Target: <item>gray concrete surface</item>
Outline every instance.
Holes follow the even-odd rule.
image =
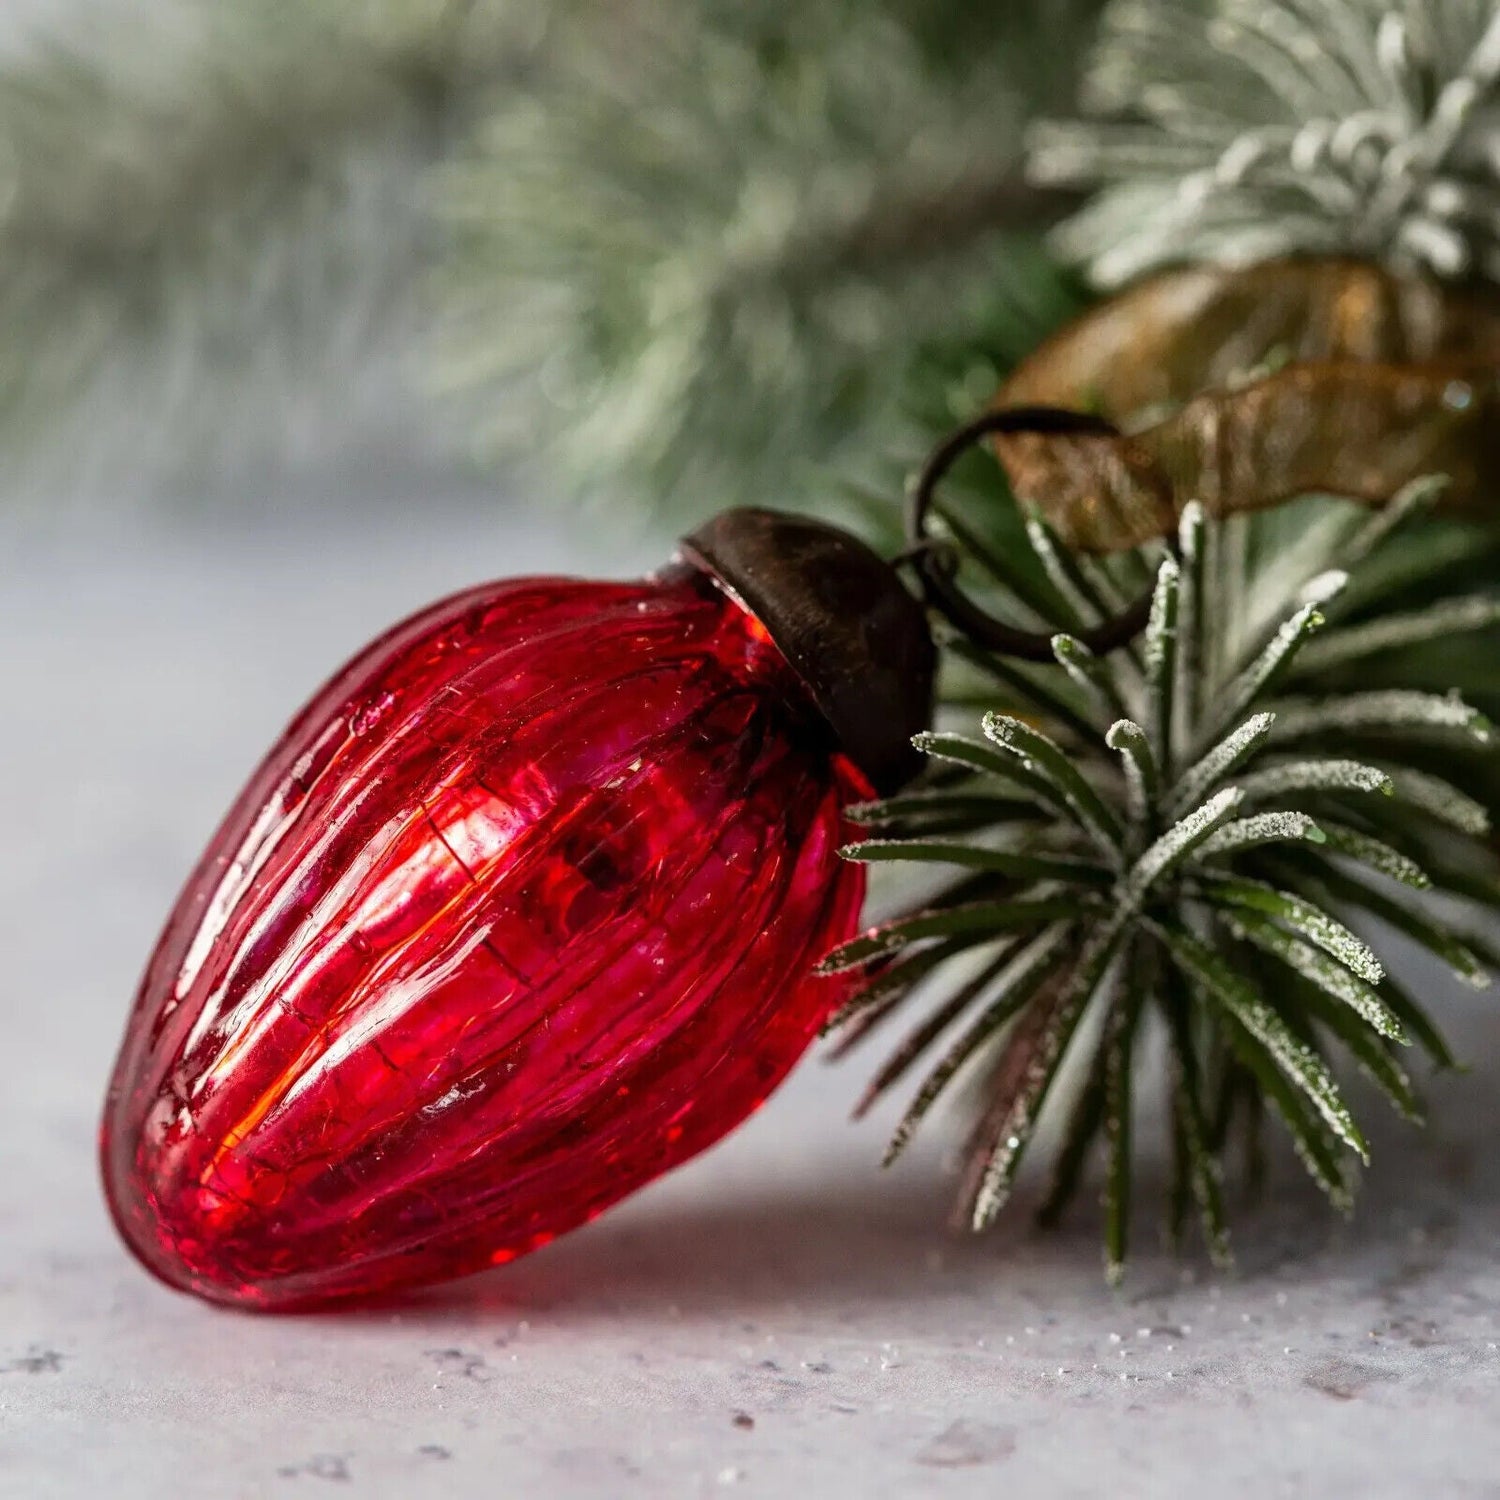
[[[0,1495],[5,1500],[340,1496],[503,1500],[507,1497],[1157,1495],[1361,1497],[1500,1494],[1500,1154],[1495,1151],[1500,1010],[1444,987],[1443,1007],[1475,1070],[1440,1087],[1435,1124],[1424,1139],[1378,1124],[1376,1161],[1354,1222],[1332,1220],[1283,1159],[1269,1203],[1238,1221],[1241,1272],[1227,1279],[1165,1257],[1144,1220],[1141,1253],[1122,1294],[1104,1289],[1091,1216],[1053,1236],[1037,1236],[1018,1213],[988,1240],[954,1240],[943,1227],[942,1128],[896,1173],[879,1174],[880,1127],[843,1123],[861,1071],[809,1064],[730,1142],[584,1230],[514,1267],[377,1310],[270,1321],[216,1311],[154,1285],[123,1254],[103,1215],[92,1162],[96,1109],[136,973],[180,879],[226,800],[291,708],[343,654],[404,609],[484,573],[563,567],[627,571],[633,550],[522,522],[478,502],[367,513],[277,507],[163,520],[126,517],[62,530],[11,514],[0,522]],[[1141,1197],[1159,1202],[1159,1169],[1147,1162]]]

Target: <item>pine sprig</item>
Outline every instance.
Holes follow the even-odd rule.
[[[1335,1206],[1345,1210],[1367,1146],[1330,1061],[1347,1057],[1406,1118],[1421,1118],[1421,1103],[1398,1051],[1415,1043],[1441,1068],[1452,1060],[1430,1015],[1387,974],[1370,937],[1391,926],[1434,953],[1469,983],[1488,983],[1483,949],[1414,894],[1438,884],[1475,910],[1500,911],[1500,881],[1485,843],[1484,779],[1471,776],[1489,742],[1489,724],[1453,695],[1411,690],[1343,693],[1332,675],[1363,654],[1487,627],[1496,618],[1491,595],[1430,604],[1411,627],[1343,617],[1339,588],[1320,583],[1338,563],[1375,568],[1384,548],[1405,543],[1397,522],[1376,538],[1356,536],[1332,501],[1302,527],[1301,570],[1288,569],[1283,516],[1209,523],[1194,505],[1183,518],[1181,561],[1160,562],[1142,673],[1127,653],[1086,660],[1067,635],[1058,636],[1056,680],[1073,693],[1063,716],[985,715],[982,740],[944,732],[920,736],[919,747],[951,768],[945,782],[857,812],[879,836],[844,850],[848,859],[949,865],[975,872],[930,907],[886,921],[829,956],[825,968],[851,970],[898,953],[906,985],[882,967],[854,995],[843,1021],[881,1005],[881,1022],[929,992],[939,997],[869,1086],[861,1112],[947,1042],[896,1131],[892,1158],[960,1075],[975,1070],[981,1099],[964,1175],[963,1217],[979,1228],[999,1213],[1077,1037],[1095,1038],[1075,1089],[1043,1219],[1059,1215],[1097,1147],[1104,1151],[1107,1273],[1117,1279],[1126,1257],[1136,1041],[1148,1024],[1161,1027],[1174,1060],[1169,1085],[1180,1207],[1195,1204],[1210,1254],[1228,1258],[1222,1163],[1239,1136],[1257,1159],[1266,1112],[1280,1119],[1304,1164]],[[1043,574],[1079,565],[1034,529]],[[1222,612],[1225,597],[1273,624],[1258,632]],[[1432,735],[1449,748],[1440,780],[1423,758]],[[965,963],[968,982],[946,985],[943,975]],[[1368,741],[1374,762],[1347,753]]]
[[[1036,109],[1068,98],[1099,0],[1044,0],[1012,7],[915,6],[907,0],[817,0],[791,7],[662,2],[615,15],[580,40],[549,82],[501,104],[446,187],[454,245],[448,277],[447,380],[480,393],[493,415],[484,440],[493,452],[543,459],[574,494],[636,497],[663,511],[696,514],[704,504],[764,503],[775,494],[863,510],[858,481],[886,483],[890,464],[914,463],[953,416],[945,405],[959,384],[966,402],[989,396],[1004,371],[1077,305],[1075,292],[1040,244],[1041,229],[1056,219],[1056,196],[1028,185],[1020,157],[1023,129]],[[847,494],[826,476],[851,476]]]
[[[250,433],[245,408],[268,405],[294,443],[317,424],[349,421],[349,371],[377,353],[394,362],[422,334],[421,281],[437,250],[426,173],[491,91],[523,69],[543,29],[513,0],[308,0],[162,0],[80,22],[7,51],[0,61],[0,153],[4,182],[0,251],[0,434],[14,451],[69,416],[70,461],[128,453],[133,467],[155,472],[210,457],[222,463]]]
[[[1116,286],[1151,268],[1184,261],[1246,262],[1297,253],[1351,254],[1448,277],[1500,275],[1500,188],[1494,167],[1500,136],[1500,12],[1487,0],[1143,0],[1112,0],[1089,71],[1085,100],[1095,120],[1037,125],[1031,136],[1031,167],[1038,181],[1103,187],[1098,198],[1059,231],[1056,242],[1068,256],[1086,262],[1099,285]]]

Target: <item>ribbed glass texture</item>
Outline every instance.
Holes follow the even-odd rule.
[[[542,1245],[718,1139],[761,1103],[810,1043],[841,991],[809,971],[820,955],[855,932],[864,886],[859,868],[838,859],[845,805],[870,791],[829,737],[760,623],[698,573],[681,567],[637,584],[531,579],[482,586],[435,605],[371,645],[311,701],[252,778],[189,880],[146,971],[110,1087],[101,1141],[107,1199],[136,1256],[167,1282],[229,1304],[282,1309],[411,1287],[505,1262]]]

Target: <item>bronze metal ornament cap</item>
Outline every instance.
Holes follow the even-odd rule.
[[[679,543],[679,557],[706,572],[759,620],[796,673],[845,752],[883,796],[910,781],[923,764],[911,738],[931,724],[937,656],[923,605],[908,591],[892,565],[848,531],[804,516],[761,508],[736,508],[721,513]]]

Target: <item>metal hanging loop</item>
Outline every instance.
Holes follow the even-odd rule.
[[[1044,406],[991,409],[951,432],[930,454],[908,499],[906,518],[907,559],[919,577],[927,603],[976,644],[996,652],[1034,662],[1053,662],[1053,632],[1024,631],[996,618],[964,594],[957,583],[958,559],[953,549],[936,542],[926,534],[935,490],[957,459],[987,436],[998,434],[1119,437],[1121,431],[1107,419],[1087,412]],[[1147,627],[1154,591],[1148,590],[1123,612],[1093,628],[1072,632],[1095,655],[1105,655],[1131,642]],[[1167,538],[1169,546],[1176,548],[1176,535]]]

